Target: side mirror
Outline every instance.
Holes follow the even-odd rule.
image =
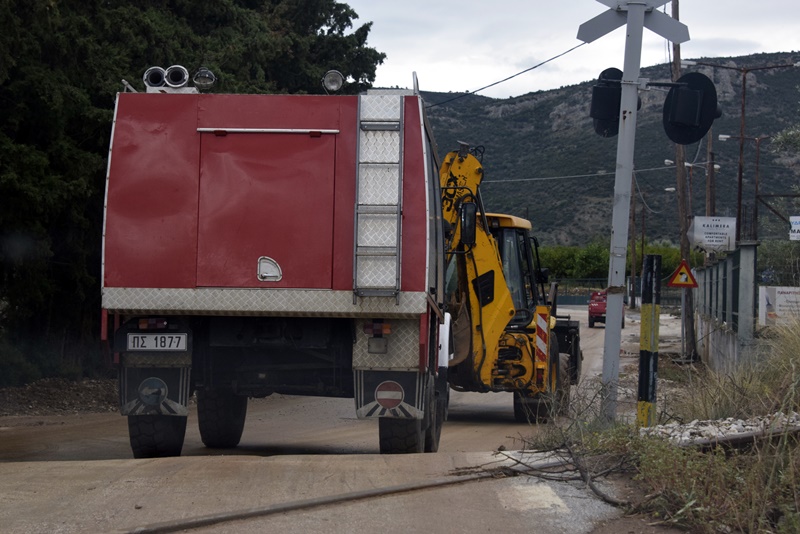
[[[549,281],[549,268],[541,268],[536,271],[536,283],[547,284]]]
[[[473,202],[465,202],[461,204],[460,211],[461,220],[460,224],[461,228],[460,239],[461,244],[468,247],[474,246],[476,242],[477,210],[477,204]]]

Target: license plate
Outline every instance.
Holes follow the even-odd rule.
[[[178,334],[139,334],[129,333],[127,337],[127,349],[130,351],[187,351],[187,340],[188,336],[186,333]]]

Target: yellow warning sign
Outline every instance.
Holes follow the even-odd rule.
[[[670,278],[667,285],[671,287],[690,288],[697,288],[698,286],[697,282],[692,273],[688,263],[686,260],[682,260],[679,266]]]

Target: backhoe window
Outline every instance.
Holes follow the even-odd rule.
[[[525,233],[514,229],[502,228],[492,232],[499,246],[504,275],[512,297],[514,306],[518,311],[523,310],[531,311],[535,304],[531,282],[532,267],[529,262],[525,246]],[[530,314],[519,314],[512,322],[522,322],[527,323],[526,317],[530,318]]]
[[[506,230],[502,235],[502,243],[500,246],[504,274],[507,284],[512,296],[514,306],[517,310],[527,308],[527,303],[523,296],[522,274],[520,262],[520,256],[515,232]]]

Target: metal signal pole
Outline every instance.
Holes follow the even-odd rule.
[[[617,395],[621,342],[621,326],[623,315],[627,248],[633,165],[643,30],[644,26],[675,43],[689,40],[688,28],[656,9],[670,0],[597,0],[610,9],[581,25],[577,37],[584,42],[591,42],[617,28],[627,26],[623,75],[621,81],[621,94],[617,153],[607,296],[607,307],[602,382],[603,388],[601,414],[606,421],[613,422],[616,418]]]

